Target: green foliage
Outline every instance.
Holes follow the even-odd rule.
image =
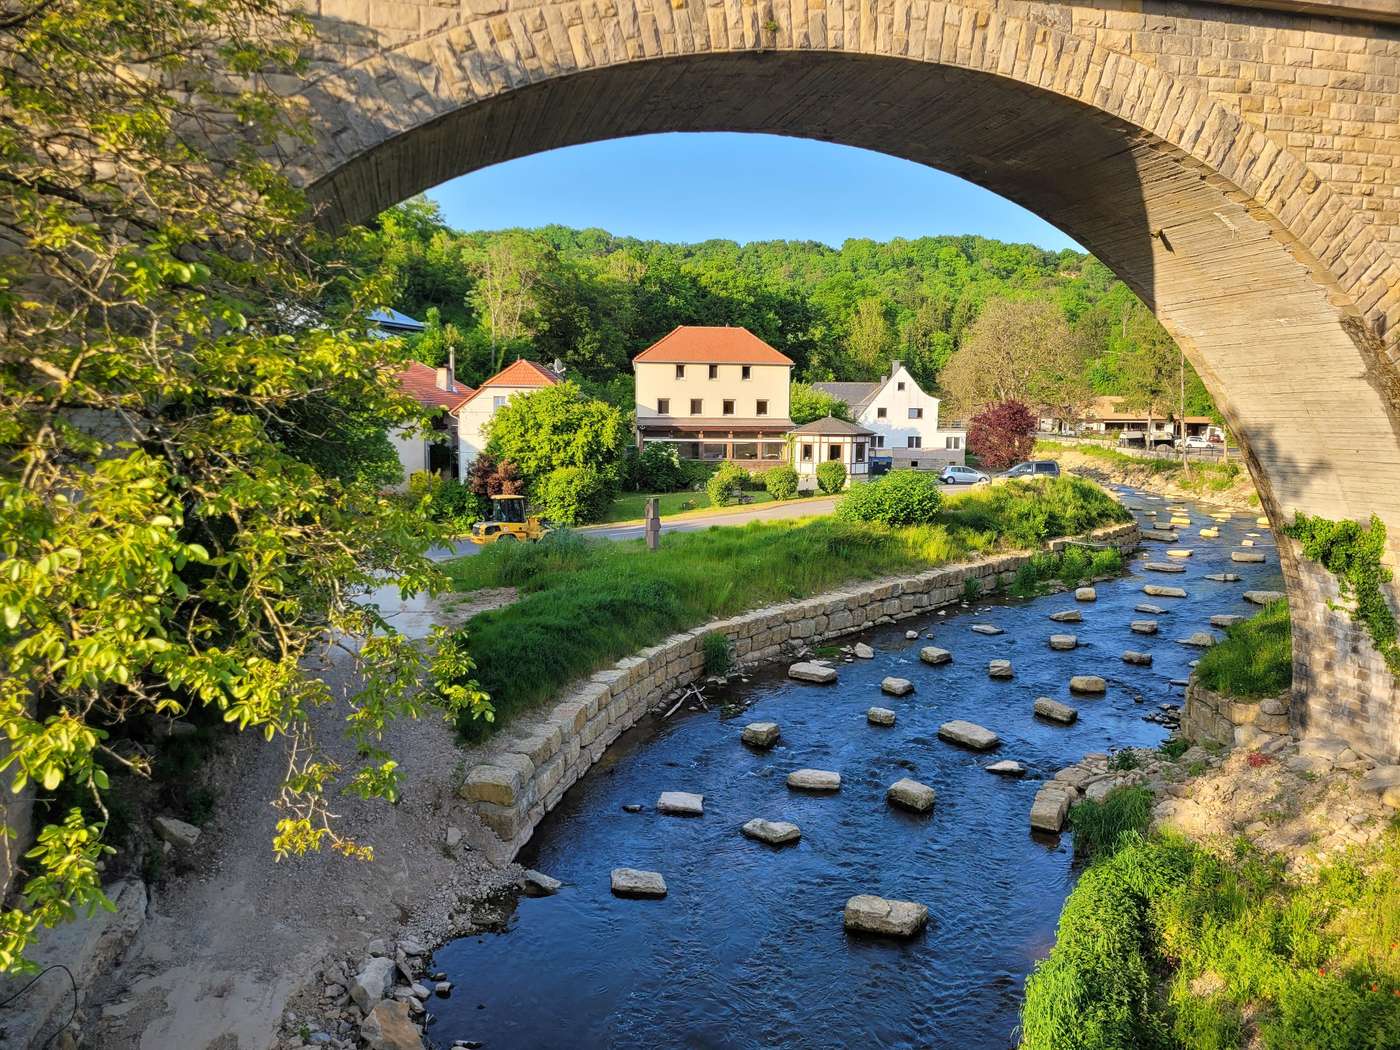
[[[841,461],[825,460],[816,467],[816,478],[818,487],[822,493],[829,495],[837,494],[845,487],[847,479],[847,471],[845,465]]]
[[[1052,537],[1080,534],[1101,525],[1132,520],[1131,514],[1103,490],[1091,482],[1068,474],[1053,479],[1039,478],[1016,479],[978,488],[978,499],[963,498],[949,504],[946,514],[969,527],[996,530],[1010,545],[1033,550]]]
[[[770,469],[765,473],[763,480],[766,491],[776,500],[785,500],[795,498],[797,494],[799,481],[796,470],[791,465],[784,465]]]
[[[1353,620],[1363,625],[1394,677],[1400,681],[1400,645],[1396,618],[1381,587],[1392,580],[1394,574],[1380,561],[1385,553],[1386,527],[1374,514],[1367,527],[1349,519],[1339,522],[1299,513],[1293,523],[1283,529],[1286,535],[1301,542],[1304,556],[1321,564],[1336,577],[1342,595],[1354,601]]]
[[[853,486],[842,498],[837,508],[837,516],[845,520],[871,522],[894,527],[927,524],[935,521],[943,502],[940,482],[935,474],[912,470],[895,470],[881,478],[862,485]]]
[[[470,620],[471,652],[480,666],[469,672],[490,695],[501,725],[528,706],[547,701],[569,682],[671,634],[749,609],[820,593],[852,581],[912,572],[1000,548],[996,514],[1006,514],[1018,501],[1043,499],[1041,485],[1028,483],[1001,494],[986,486],[957,498],[934,524],[896,529],[828,517],[752,523],[742,526],[663,534],[660,551],[648,552],[642,542],[588,542],[575,535],[557,533],[536,544],[497,545],[445,566],[459,590],[510,586],[521,591],[517,602]],[[1122,507],[1107,497],[1097,505],[1106,518],[1097,521],[1086,510],[1085,529],[1116,520]],[[475,736],[489,728],[472,719],[462,719],[462,731]],[[451,685],[457,679],[450,674],[438,681]]]
[[[471,525],[483,516],[483,500],[466,485],[452,478],[416,471],[409,480],[407,497],[429,520],[453,533],[463,533],[470,529]]]
[[[719,675],[725,673],[731,665],[732,659],[730,644],[726,635],[721,632],[711,632],[702,639],[702,647],[704,662],[704,672],[708,675]]]
[[[567,466],[555,469],[538,481],[534,487],[534,506],[546,520],[567,525],[575,525],[598,521],[604,516],[613,494],[609,480],[594,467]]]
[[[749,475],[746,469],[733,462],[723,462],[710,476],[705,486],[711,506],[716,507],[728,506],[738,502],[740,494],[749,482]]]
[[[633,471],[633,487],[638,491],[650,494],[673,492],[685,487],[686,476],[682,469],[680,459],[675,445],[670,443],[652,442],[644,445],[637,455]]]
[[[1258,614],[1226,629],[1226,639],[1203,653],[1196,669],[1197,680],[1206,688],[1239,699],[1274,697],[1288,690],[1292,683],[1292,649],[1291,628],[1287,599],[1281,599],[1263,608]]]
[[[1191,742],[1183,737],[1166,741],[1158,749],[1169,761],[1177,761],[1191,746]]]
[[[630,437],[627,419],[614,406],[586,397],[574,383],[566,382],[511,397],[494,415],[488,427],[487,452],[498,460],[511,462],[522,474],[531,495],[541,500],[537,487],[549,474],[562,468],[589,468],[610,492],[620,483],[622,458]]]
[[[373,268],[353,275],[344,260],[363,240],[330,241],[314,226],[304,198],[265,158],[299,137],[294,114],[264,82],[297,75],[310,24],[270,0],[52,0],[11,7],[0,21],[0,50],[13,57],[0,76],[0,179],[5,187],[0,229],[0,324],[8,354],[0,375],[0,556],[0,730],[11,787],[71,792],[97,819],[74,807],[47,818],[24,862],[18,898],[0,913],[0,970],[16,969],[37,931],[103,904],[96,865],[104,853],[111,771],[148,777],[152,762],[136,743],[152,718],[184,719],[196,712],[287,745],[289,756],[273,848],[282,857],[328,846],[354,856],[371,852],[336,829],[331,799],[342,792],[394,799],[398,774],[382,742],[389,721],[421,713],[428,698],[457,713],[449,694],[422,696],[422,652],[394,634],[357,598],[386,583],[421,591],[441,581],[423,554],[438,531],[379,488],[387,463],[384,429],[428,426],[417,405],[397,393],[393,377],[407,357],[399,341],[369,338],[367,312],[393,291]],[[357,760],[342,764],[327,758],[309,729],[315,706],[339,717]],[[331,640],[349,637],[350,689],[337,695],[312,672]],[[225,146],[217,159],[205,155],[212,139]]]
[[[794,424],[800,426],[806,423],[829,416],[849,420],[849,408],[846,403],[833,395],[802,382],[793,382],[790,386],[790,418]]]
[[[1095,550],[1075,544],[1057,552],[1041,552],[1034,555],[1017,570],[1009,592],[1016,597],[1031,597],[1048,592],[1050,583],[1055,582],[1071,588],[1086,584],[1099,577],[1119,575],[1123,568],[1123,558],[1116,549]]]
[[[1153,798],[1151,792],[1142,787],[1119,787],[1111,792],[1100,802],[1084,799],[1070,809],[1069,820],[1074,837],[1075,852],[1079,855],[1093,857],[1115,853],[1120,846],[1145,833],[1149,825]]]
[[[1114,753],[1109,762],[1109,769],[1113,771],[1129,771],[1139,768],[1139,763],[1137,755],[1132,749],[1126,749]]]

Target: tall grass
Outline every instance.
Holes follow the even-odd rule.
[[[1075,805],[1070,812],[1070,824],[1073,834],[1076,854],[1092,857],[1114,853],[1132,835],[1145,833],[1150,822],[1153,797],[1149,790],[1139,787],[1120,787],[1107,795],[1102,802],[1086,800]]]
[[[1205,651],[1196,669],[1197,680],[1208,689],[1242,699],[1277,696],[1292,685],[1292,648],[1290,619],[1286,599],[1281,599],[1263,608],[1258,614],[1227,629],[1224,641]]]
[[[813,595],[855,580],[916,571],[993,550],[1019,548],[1061,535],[1129,519],[1130,515],[1097,486],[1078,478],[1000,484],[958,500],[933,524],[899,529],[829,517],[762,522],[662,536],[661,550],[649,553],[641,542],[586,541],[570,534],[557,534],[536,545],[495,545],[479,554],[444,566],[460,590],[502,586],[518,587],[523,595],[513,605],[475,616],[466,626],[468,650],[477,664],[477,680],[492,697],[496,723],[464,722],[462,731],[471,737],[507,723],[516,712],[554,696],[569,682],[678,631],[752,608]]]

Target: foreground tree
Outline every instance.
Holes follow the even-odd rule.
[[[345,463],[386,427],[421,423],[392,381],[402,359],[395,343],[368,338],[365,314],[387,289],[350,280],[309,222],[303,199],[259,154],[275,140],[294,134],[276,97],[257,88],[262,71],[293,68],[305,25],[267,0],[46,0],[8,5],[0,26],[0,337],[0,728],[9,748],[0,758],[15,791],[35,784],[51,815],[28,854],[19,904],[0,913],[0,971],[18,967],[37,930],[104,903],[97,874],[107,822],[104,799],[116,775],[148,775],[152,726],[210,708],[226,723],[286,742],[288,767],[274,848],[282,857],[323,847],[365,857],[370,849],[340,833],[328,807],[335,793],[395,799],[398,767],[380,744],[389,720],[422,710],[420,653],[355,597],[385,580],[418,590],[436,579],[422,554],[431,537],[420,516],[378,491],[379,471]],[[312,709],[337,703],[361,761],[346,769],[323,755],[309,729]],[[339,697],[305,668],[341,646],[364,684]],[[436,701],[449,716],[485,706],[485,697],[468,683]]]
[[[1034,446],[1037,421],[1033,412],[1022,402],[1011,400],[991,405],[971,418],[969,423],[967,441],[969,450],[976,455],[981,466],[990,470],[1002,470],[1029,457]]]

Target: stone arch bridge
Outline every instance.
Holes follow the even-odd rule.
[[[984,0],[307,0],[318,33],[310,75],[274,85],[304,101],[318,141],[281,158],[333,223],[357,222],[443,180],[510,158],[575,143],[659,131],[727,130],[791,134],[875,149],[949,171],[1024,205],[1086,245],[1146,301],[1186,351],[1239,436],[1266,508],[1276,525],[1300,512],[1386,522],[1391,565],[1400,557],[1400,0],[1244,0],[1234,3],[1163,3],[1145,0],[1052,3]],[[1328,607],[1335,581],[1280,540],[1281,556],[1293,600],[1296,712],[1310,730],[1339,733],[1374,755],[1400,761],[1400,687],[1347,613]],[[739,170],[707,200],[676,200],[676,207],[722,207],[729,196],[782,194],[783,185],[758,185]]]

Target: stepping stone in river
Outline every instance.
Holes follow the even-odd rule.
[[[1179,538],[1177,532],[1166,529],[1152,529],[1151,528],[1141,530],[1142,539],[1171,543],[1177,542]]]
[[[1207,528],[1201,528],[1199,535],[1204,539],[1211,539],[1218,538],[1220,534],[1220,529],[1213,527],[1209,527]]]
[[[1258,605],[1267,605],[1286,596],[1282,592],[1271,590],[1253,590],[1244,592],[1243,597],[1248,602]]]
[[[1148,653],[1130,650],[1125,650],[1122,655],[1122,658],[1125,663],[1141,666],[1151,666],[1153,661],[1152,655]]]
[[[1025,768],[1022,763],[1012,760],[1003,760],[984,767],[987,772],[1002,776],[1015,777],[1024,776]]]
[[[1106,692],[1107,681],[1099,675],[1076,675],[1071,677],[1069,684],[1069,691],[1090,694],[1102,694]]]
[[[1210,581],[1217,582],[1239,582],[1243,579],[1240,574],[1226,572],[1222,573],[1207,574],[1203,578]]]
[[[1203,648],[1210,647],[1217,643],[1214,636],[1204,631],[1198,631],[1186,638],[1178,639],[1179,644],[1192,647]]]
[[[932,646],[925,646],[920,651],[920,660],[927,664],[936,666],[951,662],[952,654],[947,650]]]
[[[1014,673],[1011,661],[1003,659],[995,659],[988,662],[988,674],[991,678],[998,679],[1009,679],[1013,677]]]
[[[996,746],[1000,741],[996,733],[982,726],[963,720],[953,720],[939,725],[938,736],[943,740],[978,750],[987,750]]]
[[[912,630],[906,630],[905,635],[906,640],[916,640],[919,636],[918,631],[910,629]]]
[[[660,795],[656,804],[656,810],[661,813],[686,816],[703,816],[703,796],[698,794],[674,791],[667,791]]]
[[[881,726],[893,726],[896,722],[896,713],[891,710],[879,707],[871,707],[867,712],[867,720],[869,724]]]
[[[914,684],[907,679],[890,676],[883,679],[880,686],[882,691],[889,695],[900,697],[910,694],[914,691]]]
[[[1186,570],[1184,566],[1170,563],[1154,562],[1148,562],[1143,565],[1144,570],[1163,573],[1184,573]]]
[[[741,734],[741,741],[745,744],[755,748],[764,749],[774,746],[780,738],[780,728],[778,724],[773,722],[755,722],[745,726]]]
[[[1232,614],[1215,614],[1210,617],[1210,622],[1212,626],[1220,628],[1227,628],[1243,621],[1245,617],[1240,615]]]
[[[1130,630],[1134,633],[1146,635],[1155,635],[1158,631],[1158,623],[1154,620],[1140,620],[1130,622]]]
[[[772,821],[760,818],[755,818],[742,825],[741,832],[744,836],[774,846],[788,845],[799,841],[801,833],[798,826],[790,822]]]
[[[1050,614],[1049,619],[1055,622],[1065,622],[1076,623],[1083,622],[1083,618],[1082,613],[1077,610],[1066,610]]]
[[[1162,607],[1153,604],[1145,603],[1140,603],[1135,606],[1136,612],[1152,615],[1161,615],[1166,614],[1168,610]]]
[[[804,768],[790,773],[787,778],[787,785],[793,789],[815,792],[834,792],[840,790],[841,778],[838,772]]]
[[[990,636],[999,635],[1004,633],[1002,629],[990,624],[976,624],[971,627],[972,632]]]
[[[1097,596],[1095,588],[1090,586],[1086,586],[1077,588],[1074,593],[1075,600],[1083,602],[1096,602]]]
[[[1078,714],[1077,710],[1067,705],[1048,697],[1038,697],[1034,702],[1033,709],[1035,714],[1048,720],[1067,725],[1077,720]]]
[[[1148,584],[1143,586],[1143,591],[1150,596],[1159,597],[1186,598],[1187,594],[1183,588]]]
[[[1193,551],[1190,549],[1170,549],[1165,552],[1169,558],[1180,559],[1187,559],[1192,557]]]
[[[889,803],[915,812],[926,812],[933,808],[936,797],[936,793],[933,788],[908,778],[902,778],[888,788],[886,798]]]
[[[1240,547],[1250,548],[1255,546],[1255,538],[1245,538],[1240,541]]]
[[[666,883],[662,875],[657,872],[626,868],[618,868],[611,871],[611,888],[614,895],[621,897],[646,898],[656,899],[665,897],[667,893]]]
[[[901,937],[910,937],[918,933],[927,924],[928,912],[927,906],[911,901],[892,900],[872,895],[858,895],[848,899],[843,912],[843,926],[848,931],[882,936]]]
[[[1049,645],[1052,650],[1066,651],[1075,649],[1078,643],[1077,636],[1070,634],[1052,634],[1049,639]]]
[[[1057,786],[1052,783],[1042,787],[1035,797],[1030,811],[1029,820],[1032,829],[1050,832],[1059,832],[1063,828],[1071,801],[1071,793],[1065,786]]]
[[[563,885],[561,881],[541,872],[531,869],[526,869],[524,873],[523,884],[529,894],[536,897],[549,896],[556,894]]]
[[[788,677],[795,680],[818,684],[827,684],[837,681],[837,673],[835,669],[817,663],[804,661],[791,665],[788,670]]]
[[[873,659],[875,655],[873,648],[865,643],[856,643],[853,649],[854,656],[860,659]]]
[[[1266,557],[1262,552],[1242,551],[1235,551],[1231,553],[1231,561],[1238,563],[1265,563]]]

